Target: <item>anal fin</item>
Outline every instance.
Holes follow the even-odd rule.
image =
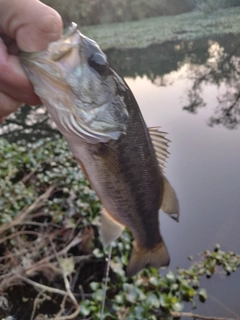
[[[108,245],[112,242],[116,240],[122,233],[125,227],[114,220],[108,213],[104,208],[102,211],[101,220],[101,224],[99,232],[100,233],[100,237],[102,241],[103,245],[107,246]]]
[[[179,205],[178,200],[176,194],[174,190],[166,178],[164,177],[163,196],[162,204],[161,205],[160,209],[162,210],[173,218],[174,220],[179,221]]]

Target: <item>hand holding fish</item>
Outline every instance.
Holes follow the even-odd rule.
[[[0,123],[12,112],[16,110],[23,102],[32,105],[40,104],[40,100],[34,92],[31,84],[25,74],[19,62],[17,55],[20,50],[32,52],[46,49],[47,45],[51,42],[58,39],[62,33],[62,19],[56,11],[37,0],[0,0]]]

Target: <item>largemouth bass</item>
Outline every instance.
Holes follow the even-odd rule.
[[[125,227],[129,228],[135,240],[134,247],[127,269],[127,275],[132,276],[148,265],[158,268],[169,265],[170,259],[169,254],[160,232],[158,216],[159,208],[178,221],[179,208],[176,194],[163,173],[163,167],[167,152],[168,141],[160,131],[156,128],[147,129],[137,103],[131,91],[125,82],[110,66],[105,55],[96,43],[78,32],[76,24],[72,24],[67,33],[56,42],[50,43],[47,50],[34,53],[22,53],[20,59],[36,93],[47,108],[53,120],[67,141],[70,148],[94,190],[97,194],[104,208],[102,214],[100,232],[104,245],[107,245],[119,237]]]

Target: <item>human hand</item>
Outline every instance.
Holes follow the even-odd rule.
[[[0,0],[0,124],[8,115],[14,111],[23,103],[34,105],[41,103],[39,99],[34,92],[32,86],[24,72],[21,66],[17,55],[20,50],[30,52],[44,50],[50,42],[58,40],[62,33],[62,19],[56,11],[37,0]]]

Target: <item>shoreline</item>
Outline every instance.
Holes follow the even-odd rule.
[[[181,40],[186,41],[190,41],[215,35],[232,34],[240,34],[240,7],[235,7],[233,8],[222,9],[210,14],[206,14],[202,12],[197,11],[174,16],[162,16],[136,21],[81,27],[80,29],[83,34],[95,40],[104,51],[111,48],[119,49],[144,48],[152,44],[160,44],[169,41],[177,41]]]

